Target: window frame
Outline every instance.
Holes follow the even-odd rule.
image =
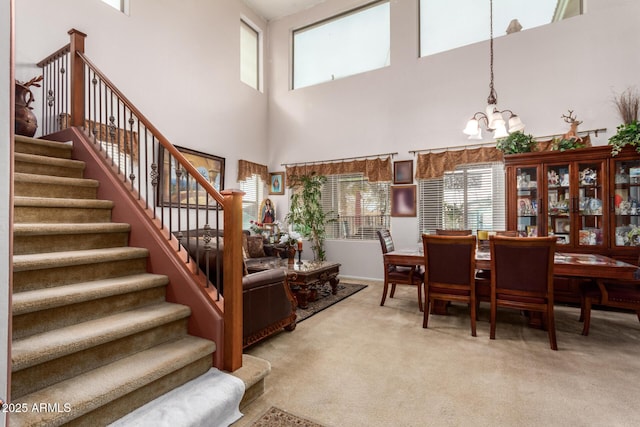
[[[290,46],[291,50],[290,88],[290,90],[296,90],[328,82],[326,81],[321,81],[298,87],[295,86],[295,76],[296,62],[295,51],[296,49],[295,44],[296,34],[308,31],[324,25],[356,14],[385,3],[389,5],[389,11],[391,11],[391,0],[375,0],[368,3],[328,17],[304,26],[291,30],[291,42]],[[389,62],[386,66],[366,70],[332,79],[333,80],[339,79],[383,68],[390,65],[391,35],[391,22],[389,22]]]
[[[249,229],[251,224],[250,221],[255,221],[260,222],[259,213],[261,203],[266,196],[266,185],[259,174],[252,174],[252,176],[244,180],[239,182],[240,190],[246,193],[242,197],[243,211],[242,226],[245,230]],[[255,203],[255,214],[252,218],[248,218],[246,222],[244,213],[246,212],[246,208],[245,203],[250,205]],[[255,199],[246,197],[250,195],[255,191]],[[250,186],[254,187],[250,190],[246,188]]]
[[[240,46],[239,50],[240,54],[240,81],[259,92],[263,92],[262,65],[262,52],[263,40],[262,31],[251,21],[245,17],[241,17],[240,22],[240,32],[244,28],[256,35],[256,50],[255,54],[256,68],[255,67],[256,77],[255,86],[251,83],[244,80],[242,71],[243,69],[243,55],[242,51],[243,47],[242,40],[242,33],[240,36]]]
[[[489,40],[489,15],[486,16],[486,21],[482,18],[486,25],[486,35],[483,35],[476,40],[433,52],[429,53],[423,53],[423,31],[426,26],[422,19],[424,6],[422,3],[430,0],[417,0],[418,4],[418,14],[417,18],[418,24],[418,38],[417,42],[418,52],[417,51],[418,58],[424,58],[457,49],[474,44],[484,42]],[[584,0],[574,0],[578,2],[577,9],[577,15],[563,16],[560,20],[554,15],[550,22],[525,28],[520,31],[525,31],[537,28],[577,16],[585,14]],[[496,5],[494,0],[493,12],[494,10],[494,25],[493,30],[495,38],[501,37],[505,35],[506,28],[498,27],[499,24],[496,24],[497,9],[500,5]],[[573,0],[564,0],[563,4],[565,5]],[[558,7],[559,1],[555,7]],[[506,2],[510,0],[502,0]]]
[[[345,241],[364,241],[377,240],[376,231],[381,228],[390,228],[391,216],[390,182],[376,182],[370,183],[363,173],[345,174],[326,175],[327,179],[322,189],[322,202],[324,213],[333,213],[329,218],[335,218],[334,222],[327,224],[326,231],[326,239]],[[348,182],[359,183],[359,185],[375,186],[379,188],[368,188],[367,191],[383,191],[385,200],[378,199],[368,205],[386,206],[386,212],[370,215],[340,215],[342,210],[350,209],[363,211],[367,209],[367,202],[362,198],[359,210],[355,204],[351,206],[342,206],[341,184]],[[354,224],[358,224],[361,228],[357,230],[351,230]],[[352,219],[353,224],[343,223]],[[358,191],[363,192],[365,188],[361,187]],[[340,218],[350,218],[345,220]]]
[[[119,0],[119,7],[117,7],[113,4],[110,2],[106,0],[100,0],[104,3],[109,6],[110,6],[126,15],[129,15],[129,0]]]
[[[506,230],[506,201],[504,164],[500,162],[481,163],[460,165],[453,171],[447,171],[443,177],[424,180],[418,180],[418,199],[419,203],[418,216],[418,234],[433,233],[437,229],[447,228],[445,216],[445,204],[446,178],[451,178],[458,174],[463,174],[464,180],[464,191],[462,198],[464,205],[462,215],[463,223],[457,228],[466,229],[472,229],[475,235],[478,229],[477,224],[470,224],[469,220],[473,215],[468,201],[469,185],[469,172],[478,171],[484,169],[489,169],[491,184],[491,203],[492,217],[490,226],[483,225],[482,230]],[[432,215],[438,213],[438,217],[426,217]]]

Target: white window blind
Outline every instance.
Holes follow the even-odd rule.
[[[418,181],[419,201],[419,233],[435,233],[435,229],[472,229],[474,233],[478,230],[504,230],[506,226],[505,208],[504,167],[502,163],[493,163],[489,164],[464,165],[451,172],[446,172],[442,178]]]
[[[322,191],[322,200],[324,212],[332,212],[331,218],[336,218],[335,222],[329,223],[327,230],[327,238],[336,239],[355,239],[364,240],[377,239],[376,231],[381,228],[389,228],[390,220],[390,184],[381,182],[371,183],[361,174],[350,174],[346,175],[329,175]]]
[[[250,221],[259,221],[259,216],[258,212],[260,204],[264,197],[265,191],[265,185],[262,179],[259,175],[255,174],[240,183],[240,189],[245,192],[242,203],[243,209],[243,221],[242,219],[243,229],[248,229],[250,225]]]

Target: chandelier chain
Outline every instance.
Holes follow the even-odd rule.
[[[494,83],[494,54],[493,22],[493,0],[490,0],[490,63],[490,92],[486,102],[490,105],[497,105],[497,94],[495,90]]]

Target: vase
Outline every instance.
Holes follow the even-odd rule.
[[[15,134],[31,137],[35,135],[37,127],[37,119],[30,106],[31,102],[33,102],[33,94],[29,88],[16,82],[15,85]]]
[[[288,265],[293,265],[295,261],[295,258],[296,250],[294,246],[289,246],[287,250],[288,260]]]

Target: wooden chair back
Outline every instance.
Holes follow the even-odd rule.
[[[452,229],[448,230],[442,229],[436,229],[436,235],[439,236],[468,236],[472,234],[472,230],[468,229],[469,230],[462,230],[458,229],[456,230]]]
[[[454,301],[467,303],[470,307],[471,325],[472,336],[476,336],[475,272],[476,236],[471,235],[463,236],[448,236],[428,235],[424,234],[422,238],[425,260],[425,297],[423,327],[427,329],[430,305],[435,300]]]
[[[549,332],[550,345],[553,350],[557,350],[555,334],[555,323],[553,313],[554,300],[553,287],[553,272],[556,241],[555,237],[538,237],[526,238],[490,236],[491,266],[491,339],[495,339],[496,313],[498,306],[517,309],[542,312]]]

